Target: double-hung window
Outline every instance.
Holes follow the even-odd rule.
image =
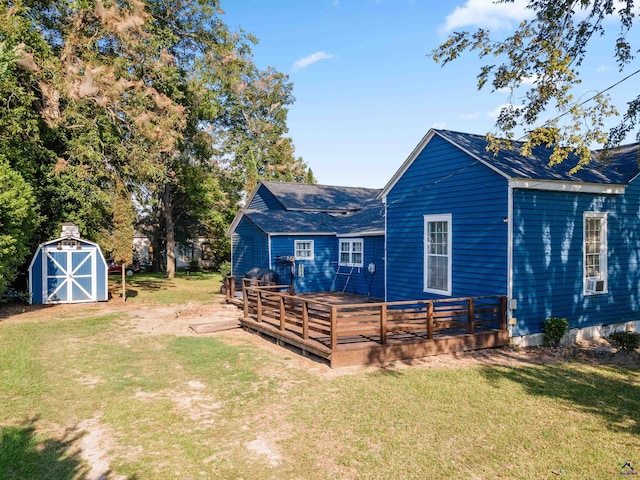
[[[584,212],[584,234],[583,238],[584,268],[583,274],[584,280],[584,293],[588,295],[606,293],[608,289],[607,280],[607,212]]]
[[[452,267],[451,256],[452,252],[451,233],[451,214],[445,214],[443,215],[434,215],[424,216],[424,291],[427,292],[447,295],[451,295],[451,279]]]
[[[294,240],[295,258],[297,260],[314,260],[314,240]]]
[[[359,267],[363,266],[363,239],[341,239],[339,243],[339,265],[344,266]]]

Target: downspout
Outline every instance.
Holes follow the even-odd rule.
[[[269,233],[267,233],[268,249],[268,268],[271,269],[272,269],[272,251],[271,246],[272,248],[271,241],[271,234]]]
[[[508,229],[507,260],[507,321],[509,336],[513,337],[513,326],[510,319],[514,318],[513,312],[515,305],[513,298],[513,231],[514,227],[513,216],[513,188],[510,181],[508,187],[508,210],[507,225]]]
[[[384,250],[383,248],[384,254],[384,299],[386,303],[388,301],[387,294],[387,274],[388,270],[387,255],[387,198],[385,197],[383,198],[384,208],[384,235],[383,239],[384,243]]]

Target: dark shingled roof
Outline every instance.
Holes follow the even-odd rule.
[[[356,211],[375,201],[381,190],[375,189],[295,183],[264,181],[263,185],[280,201],[287,210],[301,210],[326,212],[349,211]]]
[[[452,142],[499,171],[509,178],[557,181],[568,181],[601,184],[612,184],[617,185],[628,184],[640,171],[638,165],[640,144],[631,144],[606,151],[600,150],[592,152],[592,161],[574,174],[568,173],[578,162],[577,156],[571,156],[563,163],[553,166],[548,165],[552,149],[541,146],[534,148],[531,155],[526,157],[518,153],[523,142],[514,142],[514,150],[501,149],[497,156],[486,149],[488,144],[485,136],[438,129],[434,131],[442,137]]]
[[[265,232],[277,233],[338,234],[372,234],[384,230],[383,204],[377,197],[381,190],[375,189],[277,182],[262,182],[269,191],[282,203],[286,210],[270,210],[266,211],[249,209],[243,211],[244,215]]]
[[[303,212],[279,210],[262,211],[258,210],[245,210],[244,215],[252,221],[257,226],[265,232],[272,233],[332,233],[336,232],[335,220],[332,216],[325,213],[313,212]]]

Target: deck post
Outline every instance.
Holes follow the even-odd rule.
[[[330,308],[330,334],[331,350],[333,351],[337,350],[337,336],[338,338],[337,331],[337,308],[334,304]]]
[[[226,288],[227,292],[227,298],[232,300],[235,295],[236,284],[234,276],[227,276],[227,283]]]
[[[470,334],[474,334],[474,323],[475,317],[474,306],[474,302],[473,298],[469,298],[468,301],[468,333]]]
[[[380,338],[381,344],[385,345],[387,342],[387,311],[386,304],[380,305]]]
[[[433,339],[434,329],[434,310],[433,303],[434,302],[430,301],[427,304],[427,338],[429,339]]]
[[[507,320],[506,316],[507,308],[507,298],[506,296],[502,296],[501,298],[500,296],[500,329],[503,330],[507,330]]]
[[[308,309],[308,305],[307,301],[303,300],[302,303],[302,323],[303,335],[303,339],[308,340],[309,336],[309,324]]]
[[[256,321],[261,323],[262,319],[263,307],[262,302],[261,293],[263,293],[259,290],[257,291],[256,300],[257,303],[256,308],[256,314],[257,316]]]
[[[284,295],[280,295],[280,329],[281,331],[285,331],[286,327],[286,312]]]
[[[244,319],[249,317],[249,311],[248,294],[246,285],[243,280],[242,288],[243,298]]]

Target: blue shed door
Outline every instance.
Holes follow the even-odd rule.
[[[84,250],[48,248],[44,252],[46,256],[43,267],[45,271],[43,275],[45,291],[43,295],[44,303],[62,303],[91,302],[97,300],[97,289],[95,276],[96,268],[96,249],[84,249]]]

